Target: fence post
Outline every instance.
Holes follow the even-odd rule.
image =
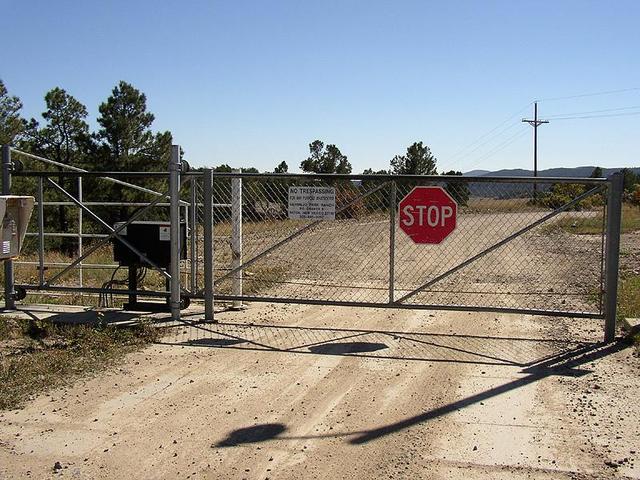
[[[45,284],[44,263],[44,251],[45,247],[44,242],[44,187],[43,183],[44,181],[43,177],[38,177],[38,242],[39,278],[39,286],[41,287]]]
[[[394,180],[390,182],[389,205],[389,221],[390,223],[389,238],[389,303],[394,303],[395,287],[395,242],[396,220],[396,182]]]
[[[4,261],[4,280],[5,286],[4,290],[5,300],[5,308],[11,310],[15,309],[14,273],[13,262],[12,260],[8,259]],[[10,145],[2,145],[2,195],[11,195],[11,174],[12,166]]]
[[[79,257],[83,255],[83,209],[78,207],[78,255]],[[77,181],[78,187],[78,201],[82,203],[83,201],[83,186],[82,177],[78,177]],[[81,261],[78,266],[79,268],[79,284],[82,289],[83,285],[83,264]],[[82,299],[82,293],[81,296]]]
[[[606,241],[605,254],[605,302],[604,306],[605,322],[605,329],[604,342],[610,342],[614,340],[616,331],[617,297],[620,241],[621,218],[623,187],[623,176],[621,172],[617,172],[609,177],[609,183],[607,205]]]
[[[231,199],[232,221],[231,249],[232,251],[232,262],[231,269],[237,269],[242,263],[242,223],[243,219],[242,210],[242,177],[232,177],[232,195]],[[232,295],[241,297],[243,289],[243,272],[240,268],[233,276],[232,283]],[[241,300],[233,300],[232,309],[242,309],[243,307]],[[240,173],[240,170],[234,170],[234,173]]]
[[[180,171],[181,167],[180,160],[180,147],[177,145],[172,145],[169,169],[170,212],[170,283],[170,301],[171,317],[173,321],[180,321],[180,212]]]
[[[187,209],[189,214],[190,231],[189,229],[190,249],[190,289],[191,293],[195,293],[197,290],[197,269],[198,265],[197,246],[196,242],[197,236],[197,194],[196,190],[197,184],[197,177],[191,177],[190,182],[190,205]]]
[[[204,204],[203,208],[204,226],[204,243],[203,247],[204,259],[204,288],[205,310],[205,321],[214,321],[214,257],[213,226],[213,169],[205,169],[203,173],[203,188]]]

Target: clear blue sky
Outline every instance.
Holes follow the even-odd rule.
[[[45,91],[58,85],[87,105],[94,127],[98,106],[120,79],[131,82],[147,95],[149,109],[156,115],[154,130],[171,130],[193,165],[227,164],[270,170],[284,159],[294,171],[308,154],[308,143],[317,138],[338,145],[359,173],[366,168],[388,168],[389,159],[418,139],[427,143],[437,157],[439,168],[462,170],[531,167],[532,129],[519,121],[532,113],[532,100],[625,89],[629,91],[559,100],[544,100],[539,104],[540,117],[625,107],[605,114],[632,113],[624,116],[554,121],[539,128],[540,168],[597,164],[606,167],[640,165],[640,114],[640,68],[640,1],[393,1],[105,1],[2,1],[2,63],[0,75],[11,92],[23,99],[25,116],[40,116]]]

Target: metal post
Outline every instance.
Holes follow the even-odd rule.
[[[203,211],[204,223],[204,243],[203,247],[204,257],[204,289],[205,311],[205,321],[214,321],[214,254],[213,231],[213,169],[205,169],[203,173],[204,179],[203,187],[204,205]]]
[[[44,181],[43,177],[38,177],[38,249],[39,271],[39,286],[43,286],[45,277],[44,276]]]
[[[4,290],[5,300],[5,308],[11,310],[15,309],[14,272],[13,265],[13,261],[8,259],[4,261],[4,280],[5,286]],[[12,166],[10,145],[2,145],[2,195],[11,195],[11,172]]]
[[[80,258],[83,254],[83,239],[82,235],[83,231],[83,209],[79,207],[78,220],[79,223],[78,228],[78,255]],[[83,188],[82,177],[78,177],[78,201],[82,203],[83,201]],[[79,266],[79,282],[81,289],[83,286],[83,264],[81,261],[78,266]]]
[[[190,182],[190,204],[187,208],[189,215],[189,222],[188,231],[190,235],[190,292],[195,293],[197,289],[196,277],[197,267],[197,254],[196,239],[197,235],[196,214],[196,195],[197,177],[191,177]]]
[[[389,237],[389,303],[394,303],[395,283],[395,242],[396,220],[396,184],[395,180],[390,182],[389,207],[389,223],[390,221]]]
[[[242,177],[233,177],[231,181],[232,185],[232,197],[231,202],[232,208],[232,236],[231,240],[232,260],[232,270],[241,266],[242,260]],[[243,288],[243,271],[240,269],[233,274],[232,289],[233,296],[241,296]],[[244,308],[240,300],[234,300],[231,308],[238,309]],[[240,173],[240,170],[235,170],[234,173]]]
[[[609,177],[609,185],[607,207],[607,214],[605,260],[605,333],[604,338],[605,342],[610,342],[614,340],[616,329],[617,297],[620,241],[621,218],[623,187],[623,176],[621,172],[617,172]]]
[[[537,179],[538,175],[538,170],[537,168],[538,164],[537,159],[537,129],[538,125],[537,110],[537,101],[534,104],[534,178]],[[538,187],[537,182],[534,181],[533,188],[533,199],[537,204],[538,194]]]
[[[179,196],[180,192],[180,147],[177,145],[172,145],[171,156],[169,167],[170,223],[170,242],[171,246],[170,257],[170,299],[171,317],[173,321],[180,321],[180,200]]]

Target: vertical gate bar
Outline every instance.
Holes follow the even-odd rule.
[[[204,201],[203,213],[204,225],[204,243],[203,247],[204,261],[204,290],[205,312],[205,321],[214,321],[214,265],[213,222],[213,169],[205,169],[203,173],[204,177],[203,191]]]
[[[605,282],[605,321],[604,342],[611,342],[615,339],[617,304],[618,272],[619,266],[620,235],[623,186],[623,176],[621,172],[617,172],[609,177],[610,182],[609,186],[607,206],[607,216]]]
[[[171,156],[169,168],[170,213],[170,244],[171,249],[170,254],[170,299],[171,317],[173,321],[180,321],[180,201],[179,197],[180,189],[180,147],[177,145],[172,145]]]
[[[390,221],[389,237],[389,303],[393,303],[395,294],[395,242],[396,220],[396,181],[394,180],[390,182],[389,205],[389,223]]]
[[[232,270],[241,266],[242,262],[242,223],[243,219],[242,212],[242,177],[238,176],[232,178],[232,196],[231,200],[232,208],[232,236],[231,240],[232,258]],[[242,296],[243,286],[243,272],[240,268],[233,276],[232,285],[232,294],[235,296]],[[234,300],[231,308],[238,309],[242,309],[242,302],[238,300]],[[234,170],[234,173],[240,174],[241,170]]]
[[[79,223],[78,228],[78,255],[80,258],[83,254],[83,240],[82,236],[83,230],[83,209],[79,207],[78,219]],[[83,188],[82,177],[78,177],[78,200],[83,203]],[[79,282],[81,289],[83,286],[83,264],[81,261],[78,266],[79,266]]]
[[[190,182],[190,206],[188,207],[190,215],[189,214],[190,232],[190,289],[191,293],[195,293],[197,288],[196,282],[197,260],[197,252],[195,240],[197,235],[196,216],[196,177],[191,177]]]
[[[15,309],[14,286],[14,274],[13,261],[9,259],[4,261],[4,280],[5,286],[4,290],[5,300],[5,309]],[[11,191],[11,172],[12,166],[10,145],[2,145],[2,195],[10,195]]]
[[[39,272],[39,287],[43,286],[44,282],[44,210],[44,181],[43,177],[38,177],[38,250]]]

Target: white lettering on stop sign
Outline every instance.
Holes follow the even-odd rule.
[[[448,219],[453,218],[453,208],[447,205],[441,206],[443,205],[416,205],[418,206],[407,205],[402,210],[405,216],[402,220],[402,222],[407,228],[415,225],[419,227],[425,226],[434,227],[443,227]]]

